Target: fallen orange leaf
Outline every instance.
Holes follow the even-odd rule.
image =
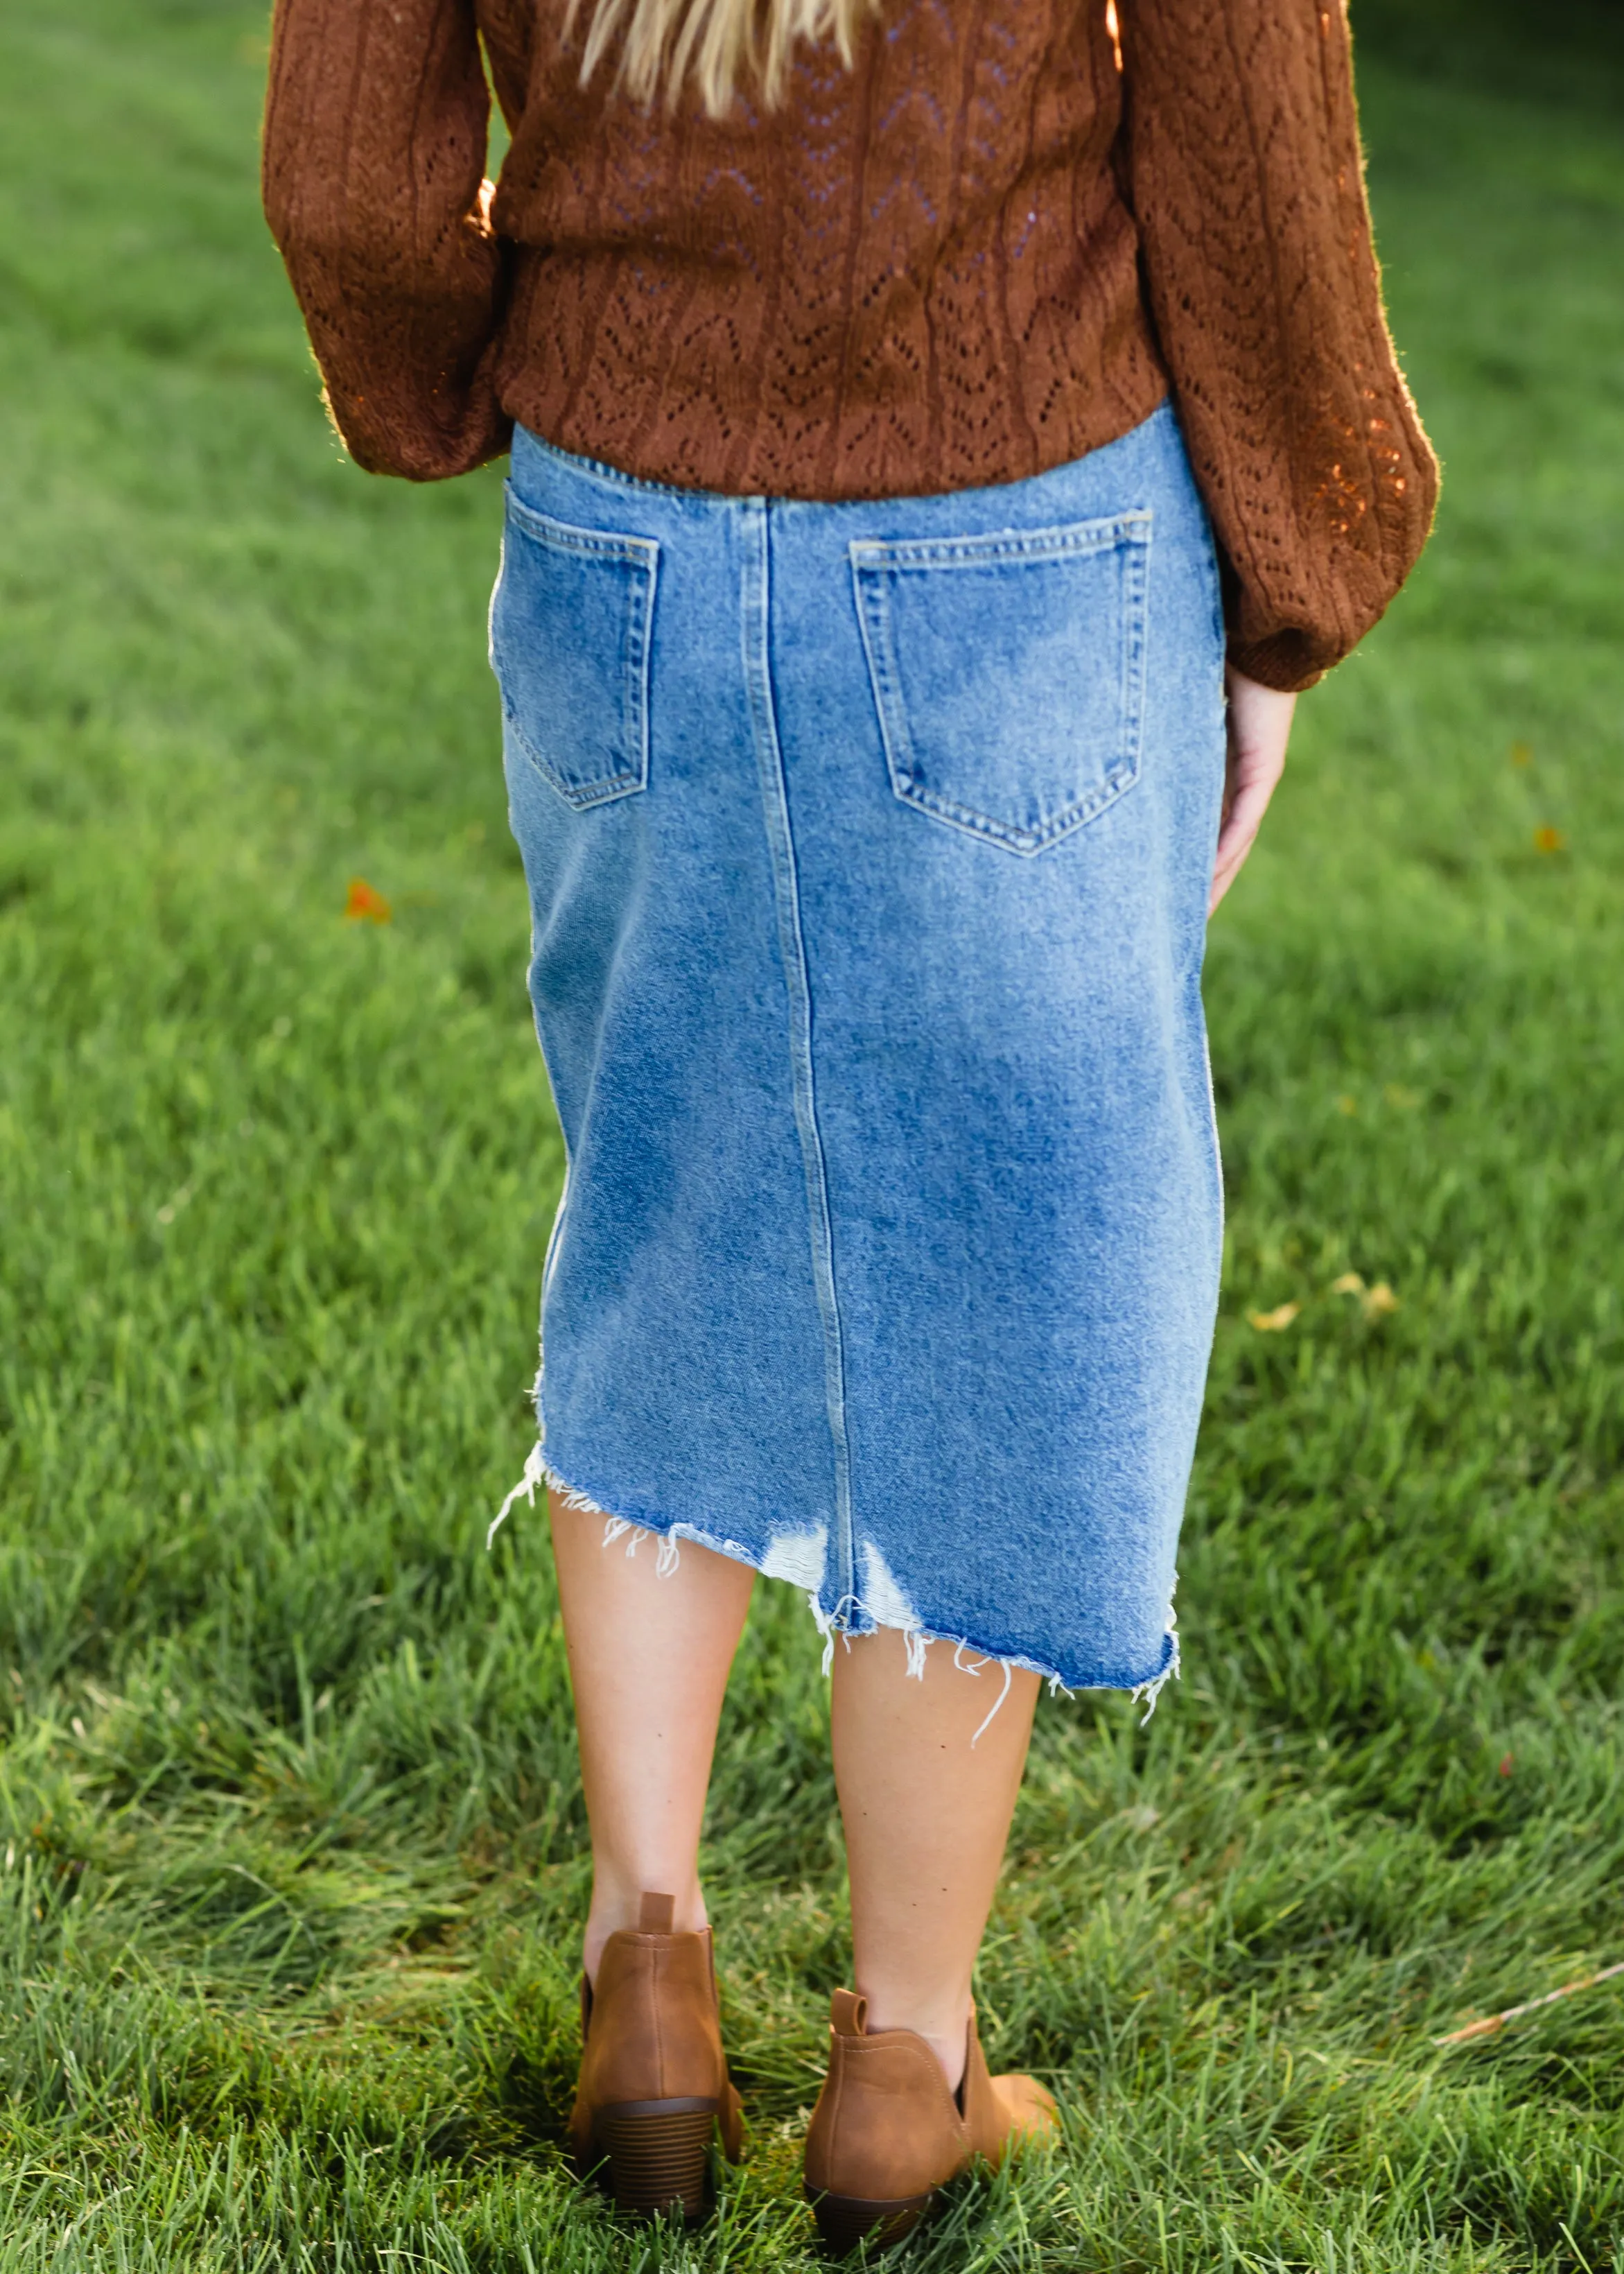
[[[1566,849],[1567,840],[1563,832],[1547,825],[1538,828],[1534,833],[1534,843],[1538,850],[1547,855]]]
[[[1299,1314],[1302,1306],[1297,1302],[1287,1302],[1267,1313],[1249,1311],[1246,1314],[1250,1325],[1258,1331],[1278,1332],[1286,1330]]]
[[[378,924],[390,922],[393,912],[390,901],[362,878],[354,877],[350,880],[343,915],[346,921],[356,922],[367,921]]]

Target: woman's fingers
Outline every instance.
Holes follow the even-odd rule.
[[[1216,908],[1249,854],[1282,771],[1297,697],[1254,682],[1231,667],[1227,671],[1228,736],[1224,805],[1209,900],[1209,915]]]
[[[1228,806],[1220,837],[1220,857],[1224,865],[1233,870],[1253,841],[1269,802],[1274,785],[1274,779],[1261,779],[1238,768],[1229,787]]]
[[[1243,781],[1231,786],[1216,852],[1210,907],[1215,907],[1247,857],[1255,840],[1272,793],[1273,782]]]

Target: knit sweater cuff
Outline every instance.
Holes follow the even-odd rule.
[[[1278,692],[1294,694],[1306,691],[1322,679],[1332,664],[1314,655],[1306,636],[1296,631],[1283,631],[1264,640],[1242,643],[1231,641],[1226,658],[1230,668],[1250,680]]]

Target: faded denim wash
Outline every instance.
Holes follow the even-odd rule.
[[[568,1152],[568,1178],[543,1273],[543,1451],[530,1465],[605,1515],[607,1535],[695,1540],[806,1590],[824,1634],[903,1629],[916,1666],[934,1638],[1081,1686],[1150,1690],[1177,1667],[1173,1563],[1214,1329],[1222,1200],[1199,981],[1223,770],[1222,629],[1214,546],[1170,408],[1101,451],[1021,484],[917,498],[823,505],[661,489],[516,435],[491,644],[502,695],[509,806],[532,902],[530,995]]]

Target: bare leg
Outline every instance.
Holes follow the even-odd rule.
[[[674,1929],[693,1931],[708,1923],[697,1871],[698,1848],[718,1724],[731,1663],[748,1607],[755,1575],[748,1567],[685,1541],[678,1569],[663,1578],[656,1573],[660,1542],[646,1537],[628,1557],[628,1535],[604,1546],[605,1517],[573,1508],[551,1493],[549,1506],[591,1840],[594,1877],[583,1961],[590,1981],[609,1933],[636,1925],[643,1891],[669,1892],[675,1897]]]
[[[978,1677],[954,1666],[952,1651],[938,1645],[928,1652],[924,1680],[907,1677],[905,1638],[883,1630],[835,1649],[831,1709],[834,1766],[847,1848],[857,1991],[868,1999],[868,2029],[910,2028],[930,2042],[953,2089],[962,2077],[974,1963],[990,1909],[1027,1748],[1040,1677],[1017,1668],[999,1710],[972,1747],[972,1739],[1004,1686],[1004,1668],[988,1661]]]

